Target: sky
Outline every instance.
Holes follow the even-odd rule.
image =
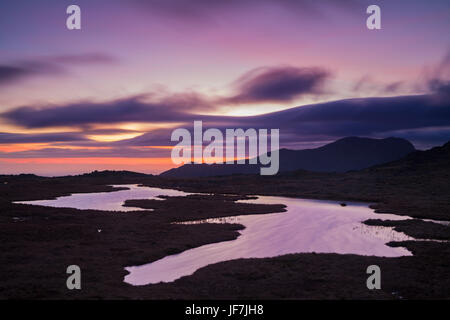
[[[70,0],[2,0],[0,4],[0,173],[34,173],[44,175],[76,174],[94,170],[120,169],[151,173],[159,173],[175,166],[170,159],[171,148],[176,144],[169,139],[175,128],[191,128],[194,120],[203,120],[205,128],[280,128],[280,147],[300,149],[317,147],[347,136],[382,138],[394,136],[408,139],[419,149],[427,149],[450,141],[450,1],[442,0],[338,0]],[[367,7],[376,3],[381,9],[381,30],[370,30],[366,27]],[[81,30],[68,30],[66,8],[74,3],[81,8]]]

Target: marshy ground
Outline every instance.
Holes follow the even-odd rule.
[[[406,299],[450,298],[450,246],[447,242],[415,241],[390,244],[407,247],[415,255],[410,257],[387,258],[331,254],[296,254],[264,259],[243,259],[223,262],[200,269],[194,275],[182,278],[172,283],[134,287],[123,282],[126,266],[143,264],[204,244],[235,239],[241,226],[234,224],[179,225],[171,223],[175,221],[258,213],[283,212],[283,206],[246,204],[233,202],[249,194],[277,195],[329,199],[378,201],[377,206],[385,211],[433,219],[448,220],[449,203],[444,207],[441,202],[447,199],[439,194],[430,195],[427,209],[439,206],[439,210],[423,210],[424,197],[411,202],[408,195],[400,197],[403,186],[394,180],[390,190],[370,192],[378,187],[356,175],[326,175],[300,172],[294,175],[267,178],[246,176],[182,180],[171,180],[150,176],[113,174],[58,178],[41,178],[33,176],[3,176],[0,180],[0,250],[2,257],[0,267],[0,298],[5,299],[273,299]],[[155,210],[118,213],[99,211],[53,208],[16,204],[11,201],[47,199],[79,192],[113,191],[112,184],[129,184],[133,183],[201,192],[231,193],[235,196],[211,195],[194,195],[186,197],[170,197],[164,200],[130,200],[126,204]],[[449,239],[450,227],[412,220],[381,223],[393,226],[414,237],[430,239]],[[69,291],[66,287],[66,267],[72,264],[80,265],[82,272],[82,290]],[[382,272],[382,289],[369,291],[366,286],[366,267],[372,264],[380,265]],[[432,197],[438,198],[441,203],[436,203]],[[370,220],[368,224],[381,224]],[[416,209],[408,209],[405,204]]]

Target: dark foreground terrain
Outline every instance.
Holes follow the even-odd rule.
[[[360,171],[339,174],[327,173],[296,172],[273,177],[241,176],[189,179],[173,179],[123,172],[100,172],[76,177],[44,178],[33,176],[0,176],[0,299],[242,299],[450,299],[450,246],[449,242],[415,241],[390,244],[407,247],[415,255],[410,257],[388,258],[330,254],[297,254],[265,259],[245,259],[223,262],[200,269],[192,276],[181,278],[173,283],[134,287],[122,282],[126,266],[147,263],[187,249],[209,243],[234,239],[242,226],[230,224],[182,225],[171,223],[177,221],[244,214],[278,212],[285,210],[281,204],[271,206],[235,203],[236,199],[253,194],[277,195],[327,199],[372,201],[378,210],[430,219],[450,221],[450,144],[425,152],[416,152],[402,160]],[[209,195],[167,198],[162,201],[146,201],[132,200],[127,204],[155,210],[124,213],[84,210],[49,208],[11,203],[18,200],[47,199],[76,192],[114,191],[107,185],[137,183],[147,185],[213,193],[218,195]],[[412,219],[408,222],[383,222],[376,220],[366,221],[370,225],[386,224],[417,238],[450,240],[450,227],[439,224]],[[80,265],[82,272],[82,290],[69,291],[66,287],[66,267],[73,264]],[[382,289],[369,291],[366,287],[366,267],[372,264],[380,265],[382,272]]]

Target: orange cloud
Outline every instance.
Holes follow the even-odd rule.
[[[19,144],[0,144],[0,152],[4,152],[8,153],[15,152],[30,151],[34,151],[47,148],[59,149],[80,150],[104,150],[111,149],[111,147],[102,147],[94,146],[96,147],[82,146],[58,145],[56,146],[49,143],[21,143]]]
[[[1,162],[12,163],[12,164],[17,163],[52,164],[63,164],[67,163],[76,164],[86,164],[125,165],[143,165],[147,164],[151,165],[160,164],[171,164],[171,158],[115,158],[89,157],[87,158],[6,158],[0,159]]]

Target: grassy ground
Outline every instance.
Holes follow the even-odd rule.
[[[58,178],[42,178],[31,176],[0,176],[0,298],[67,299],[220,299],[252,299],[407,299],[450,298],[450,245],[445,242],[407,242],[390,244],[405,246],[414,253],[412,257],[388,258],[330,254],[298,254],[266,259],[244,259],[219,263],[200,269],[192,276],[179,279],[173,283],[135,287],[122,283],[125,266],[147,263],[187,249],[209,243],[234,239],[238,236],[239,225],[177,225],[170,222],[249,213],[282,212],[283,206],[262,206],[234,203],[237,197],[211,196],[171,197],[163,201],[129,201],[128,205],[137,205],[156,210],[124,213],[38,207],[10,203],[16,200],[46,199],[77,192],[112,191],[111,184],[141,183],[145,185],[180,189],[187,191],[222,193],[243,195],[256,194],[343,200],[362,200],[374,203],[377,210],[429,219],[450,220],[450,171],[446,165],[450,158],[432,154],[441,163],[413,160],[346,174],[323,174],[299,172],[272,177],[240,176],[179,180],[140,175],[118,174],[97,174],[89,176]],[[449,239],[449,227],[415,220],[404,222],[390,222],[368,221],[367,224],[387,224],[415,237],[431,239]],[[67,265],[78,264],[82,270],[82,291],[68,291],[65,286]],[[382,290],[370,291],[366,288],[366,267],[372,264],[380,265],[382,272]]]
[[[86,210],[51,208],[2,202],[0,208],[0,250],[2,254],[0,269],[0,298],[62,299],[74,297],[81,298],[140,298],[132,287],[122,282],[126,272],[123,268],[130,265],[141,264],[160,259],[165,256],[210,243],[235,239],[242,226],[234,224],[188,225],[171,224],[177,220],[188,220],[231,215],[272,213],[285,210],[282,205],[268,205],[237,204],[233,201],[204,196],[184,199],[177,197],[154,203],[155,211],[137,211],[120,213]],[[67,290],[65,283],[67,277],[65,273],[67,265],[78,264],[82,270],[83,288],[80,292],[71,292]],[[216,207],[214,215],[206,214]]]

